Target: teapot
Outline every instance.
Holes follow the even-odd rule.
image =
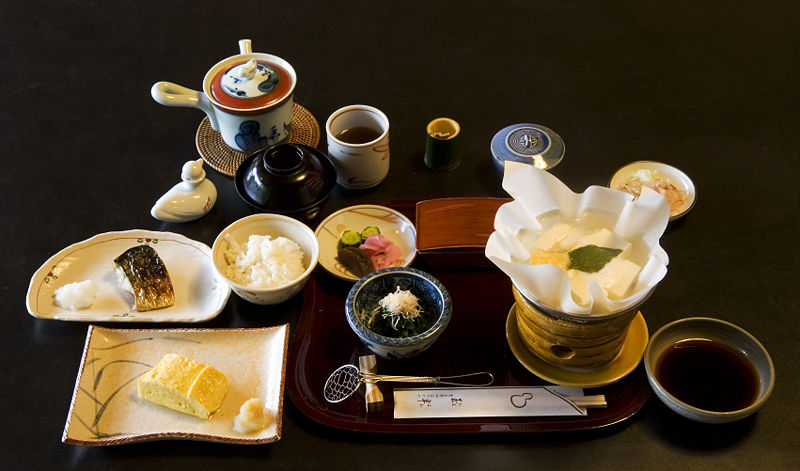
[[[165,106],[194,107],[206,112],[212,128],[220,133],[225,143],[233,149],[245,152],[252,152],[285,141],[292,130],[293,94],[297,80],[296,73],[291,65],[282,58],[270,54],[253,53],[250,39],[241,39],[239,43],[240,54],[223,59],[211,68],[204,77],[202,93],[170,82],[158,82],[151,87],[151,95],[155,101]]]

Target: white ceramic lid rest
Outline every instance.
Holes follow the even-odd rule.
[[[185,222],[195,220],[207,214],[215,204],[217,197],[217,191],[215,186],[210,180],[206,179],[206,173],[203,168],[203,159],[188,161],[183,165],[181,173],[181,182],[175,185],[157,200],[151,210],[151,215],[155,218],[167,222]]]

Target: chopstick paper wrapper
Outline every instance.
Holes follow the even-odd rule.
[[[557,386],[523,387],[503,387],[433,388],[394,389],[394,419],[473,417],[513,417],[536,416],[586,416],[588,407],[606,407],[605,396],[583,396],[583,389]]]
[[[621,191],[592,185],[580,194],[574,193],[562,182],[550,173],[527,164],[507,162],[502,187],[515,199],[497,209],[494,222],[495,231],[490,235],[486,243],[485,256],[510,277],[515,287],[527,298],[557,311],[582,316],[610,313],[630,309],[642,303],[667,273],[668,255],[658,243],[667,226],[669,218],[669,204],[660,194],[645,187],[638,200]],[[597,276],[588,279],[577,276],[574,283],[568,272],[549,264],[531,264],[529,260],[534,238],[557,222],[567,222],[576,220],[589,212],[595,212],[610,217],[613,222],[606,230],[612,236],[600,236],[601,232],[584,233],[578,227],[571,227],[564,238],[576,237],[574,242],[592,240],[591,244],[628,250],[629,241],[641,240],[643,255],[633,267],[639,266],[638,273],[628,287],[624,297],[609,297],[607,290]],[[613,271],[606,279],[609,284],[620,275]]]

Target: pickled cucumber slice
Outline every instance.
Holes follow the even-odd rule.
[[[355,231],[351,230],[345,230],[342,234],[340,238],[340,243],[342,247],[357,246],[361,245],[362,239],[361,234]]]
[[[381,233],[379,228],[375,226],[367,226],[361,231],[361,235],[363,239],[371,235],[376,235]]]

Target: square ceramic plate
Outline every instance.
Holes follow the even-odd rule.
[[[287,324],[276,327],[251,329],[197,329],[127,330],[89,326],[86,342],[62,441],[71,444],[97,446],[122,444],[145,440],[184,439],[242,444],[258,444],[278,441],[281,435],[283,394],[289,328]],[[207,421],[141,400],[137,393],[137,380],[167,353],[177,353],[217,369],[227,376],[229,389],[219,409]],[[253,397],[261,398],[274,420],[266,429],[250,435],[242,435],[233,431],[233,421],[242,403]]]
[[[230,287],[214,273],[211,250],[207,245],[175,233],[138,230],[125,231],[102,233],[87,240],[70,245],[46,261],[32,277],[27,294],[26,302],[29,313],[38,318],[74,321],[107,322],[197,322],[209,320],[221,312],[230,297]],[[175,293],[175,305],[166,308],[142,312],[132,310],[133,296],[120,288],[113,267],[113,260],[126,250],[139,244],[149,244],[156,250],[167,268]],[[90,308],[73,311],[61,308],[54,301],[54,291],[65,284],[81,281],[91,279],[99,289],[98,297]]]

